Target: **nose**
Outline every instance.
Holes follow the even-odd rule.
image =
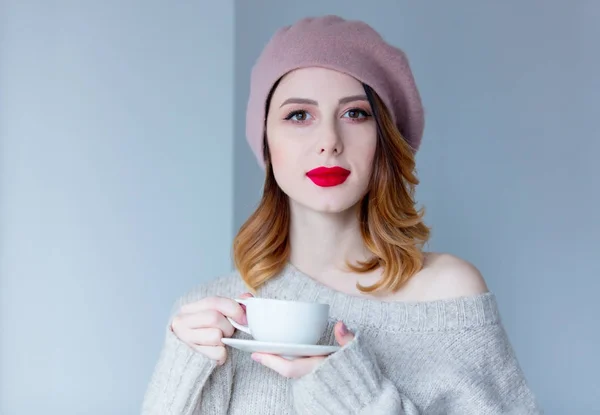
[[[316,150],[318,154],[323,155],[338,155],[342,153],[343,149],[343,144],[339,133],[334,125],[324,128],[319,134],[321,135],[321,139],[318,141]]]

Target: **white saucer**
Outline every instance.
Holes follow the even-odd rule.
[[[325,356],[335,352],[341,348],[337,346],[309,345],[263,342],[245,339],[222,338],[222,342],[225,344],[243,351],[252,353],[257,352],[279,355],[288,359],[293,359],[298,357],[321,356]]]

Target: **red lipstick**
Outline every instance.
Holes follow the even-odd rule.
[[[346,181],[351,172],[348,170],[338,166],[332,167],[319,167],[312,170],[306,173],[307,177],[313,181],[317,186],[324,187],[330,187],[339,185]]]

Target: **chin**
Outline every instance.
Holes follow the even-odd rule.
[[[321,204],[312,206],[308,205],[308,208],[317,212],[324,213],[339,213],[344,212],[351,208],[352,208],[353,205],[341,205],[338,203],[334,204]]]
[[[348,188],[330,188],[323,191],[323,189],[305,188],[301,185],[295,186],[288,186],[282,187],[283,192],[287,195],[291,202],[313,211],[323,213],[340,213],[348,211],[354,208],[359,203],[366,192],[366,189]]]
[[[354,208],[361,199],[337,197],[339,198],[326,198],[318,196],[309,200],[300,200],[299,202],[306,207],[314,211],[324,213],[340,213],[345,212]]]

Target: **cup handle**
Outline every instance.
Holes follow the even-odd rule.
[[[234,328],[235,328],[248,334],[252,335],[252,334],[249,327],[244,325],[242,325],[236,322],[232,319],[228,317],[227,318]],[[238,303],[246,306],[246,299],[234,299],[234,301],[238,302]]]

